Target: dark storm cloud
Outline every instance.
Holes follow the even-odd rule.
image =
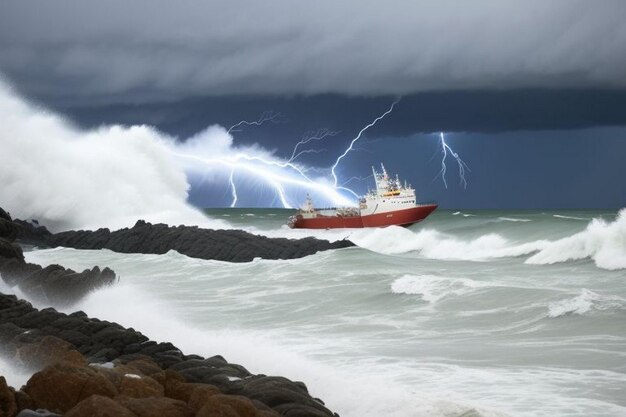
[[[97,97],[106,102],[131,99],[178,98],[196,95],[331,93],[363,95],[408,94],[421,91],[490,88],[559,87],[626,88],[626,3],[622,0],[587,1],[555,0],[396,1],[392,2],[368,1],[203,1],[168,2],[160,0],[140,1],[19,1],[4,1],[0,7],[0,69],[27,94],[56,100]]]
[[[289,150],[304,132],[324,128],[343,132],[334,140],[323,145],[327,147],[336,144],[337,150],[363,126],[387,109],[394,97],[351,97],[336,95],[317,95],[288,97],[248,96],[195,98],[172,102],[156,102],[140,104],[114,104],[66,106],[58,109],[83,127],[96,127],[103,124],[121,123],[129,125],[146,123],[157,127],[161,130],[184,139],[212,124],[219,124],[227,127],[242,119],[255,119],[265,111],[281,112],[284,123],[270,124],[252,129],[244,129],[235,135],[238,142],[250,143],[258,142],[269,148]],[[405,137],[416,133],[447,132],[472,132],[493,133],[517,130],[556,130],[606,126],[626,125],[626,90],[615,91],[603,90],[544,90],[535,90],[426,92],[405,96],[385,120],[367,132],[368,137]]]

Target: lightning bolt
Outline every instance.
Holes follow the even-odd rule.
[[[448,187],[445,175],[447,171],[446,160],[449,151],[451,156],[455,159],[458,165],[459,169],[460,184],[465,188],[467,188],[467,182],[465,176],[465,169],[471,172],[471,171],[467,165],[460,157],[458,153],[454,152],[450,146],[446,143],[444,134],[440,131],[440,142],[442,150],[441,170],[437,176],[441,175],[446,190]]]
[[[342,186],[346,186],[348,184],[353,181],[361,182],[373,177],[373,173],[365,177],[359,176],[353,176],[347,180],[342,183]]]
[[[301,155],[307,153],[318,153],[322,150],[315,150],[311,149],[302,151],[296,154],[299,146],[306,144],[312,141],[319,141],[329,137],[335,136],[341,132],[337,131],[331,131],[327,129],[321,129],[316,132],[307,132],[302,138],[294,147],[291,156],[287,161],[292,162],[296,159]]]
[[[275,189],[284,208],[293,208],[286,196],[284,185],[289,184],[315,191],[325,196],[330,200],[340,205],[349,206],[355,203],[338,192],[338,187],[334,187],[315,181],[307,176],[302,169],[293,163],[269,159],[244,153],[239,153],[233,156],[224,156],[216,158],[206,158],[195,155],[187,154],[173,151],[173,154],[178,157],[197,162],[210,166],[221,165],[231,170],[246,171],[254,177],[261,179]],[[231,182],[231,190],[233,193],[233,199],[236,194],[236,188],[233,187],[234,182]],[[295,175],[290,175],[284,171],[285,167],[293,171]],[[278,168],[278,172],[274,168]]]
[[[220,165],[230,169],[229,182],[232,196],[231,207],[235,207],[238,200],[237,188],[234,179],[235,170],[248,172],[252,176],[263,181],[274,189],[283,207],[288,208],[292,207],[286,195],[284,184],[294,185],[320,193],[336,204],[347,206],[355,204],[339,191],[346,191],[358,199],[359,195],[345,185],[358,178],[351,178],[339,187],[335,170],[343,158],[351,151],[355,149],[354,145],[361,137],[365,131],[372,127],[392,112],[395,106],[401,99],[397,98],[384,113],[362,128],[351,141],[349,146],[337,159],[331,169],[333,185],[317,181],[308,176],[307,171],[316,169],[304,167],[294,162],[298,158],[303,154],[323,152],[323,149],[299,149],[311,141],[320,141],[326,138],[336,136],[339,132],[326,129],[321,129],[315,132],[307,132],[294,147],[288,160],[282,160],[271,157],[265,157],[243,152],[233,155],[208,158],[174,151],[175,156],[210,166],[215,165]],[[243,120],[231,126],[227,131],[230,134],[239,131],[240,126],[259,126],[267,122],[280,123],[281,113],[264,112],[258,120],[252,121]]]
[[[242,126],[260,126],[267,122],[271,122],[276,124],[281,122],[283,118],[282,113],[276,113],[272,111],[264,111],[258,120],[252,121],[242,120],[235,124],[230,127],[227,131],[228,133],[240,131],[242,130],[236,129]]]
[[[361,129],[355,138],[353,138],[348,147],[337,159],[331,168],[331,174],[333,178],[335,187],[343,189],[343,187],[337,187],[338,179],[335,171],[337,167],[340,162],[349,152],[353,150],[354,145],[360,138],[364,132],[368,129],[372,127],[378,122],[383,119],[389,114],[393,111],[395,105],[400,101],[401,97],[399,97],[390,105],[389,109],[375,119],[370,123]]]
[[[232,200],[230,207],[232,208],[235,207],[237,202],[238,198],[237,192],[233,177],[234,175],[234,167],[230,172],[229,180],[231,188]]]

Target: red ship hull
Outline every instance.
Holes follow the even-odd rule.
[[[294,228],[317,229],[350,228],[379,227],[384,227],[393,225],[404,226],[409,226],[424,219],[434,211],[438,206],[435,204],[428,204],[401,210],[390,211],[386,212],[362,216],[330,216],[318,215],[312,218],[305,218],[300,215],[296,216],[291,226]]]

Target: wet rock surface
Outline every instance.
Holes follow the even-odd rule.
[[[355,246],[352,242],[346,240],[331,242],[310,237],[300,239],[272,238],[256,235],[240,230],[220,230],[204,229],[193,226],[170,226],[163,224],[153,224],[140,220],[131,228],[126,228],[114,231],[104,228],[93,231],[69,231],[53,234],[35,220],[26,221],[17,219],[11,220],[10,216],[0,208],[0,238],[5,233],[9,242],[17,239],[19,243],[45,247],[66,247],[78,249],[107,249],[122,253],[164,254],[171,250],[195,258],[233,262],[251,262],[254,258],[273,259],[292,259],[304,257],[321,251]],[[0,257],[5,250],[10,252],[12,248],[0,246]]]
[[[206,358],[196,355],[185,355],[172,343],[152,341],[137,331],[109,322],[87,317],[84,312],[62,313],[52,308],[39,309],[15,296],[0,293],[0,353],[19,367],[35,372],[25,386],[15,390],[0,376],[0,417],[70,416],[197,417],[327,417],[336,415],[326,408],[321,400],[312,397],[304,384],[279,377],[252,374],[240,365],[230,363],[220,356]],[[0,278],[11,287],[17,287],[31,299],[41,301],[43,305],[73,303],[94,289],[115,283],[115,273],[107,268],[94,267],[79,273],[58,265],[43,267],[25,262],[22,249],[15,241],[41,246],[62,246],[83,249],[108,249],[125,253],[165,253],[172,249],[192,257],[244,263],[258,257],[269,259],[288,259],[306,256],[318,251],[353,246],[350,241],[331,242],[310,238],[297,240],[268,238],[234,230],[210,230],[181,226],[154,225],[140,221],[132,228],[111,232],[107,229],[52,234],[37,222],[14,220],[0,207]]]
[[[58,265],[51,265],[43,267],[25,262],[22,249],[14,240],[22,236],[26,236],[25,230],[37,230],[49,236],[49,232],[43,228],[29,223],[12,220],[8,213],[0,208],[0,278],[11,287],[17,287],[24,293],[33,299],[54,304],[68,304],[74,302],[92,290],[114,283],[116,279],[115,273],[108,268],[101,269],[97,266],[81,272],[77,272]],[[35,232],[29,232],[28,236],[33,237]]]
[[[321,401],[312,397],[303,383],[291,381],[286,378],[252,374],[240,365],[230,363],[220,356],[206,358],[196,355],[186,355],[170,343],[156,343],[134,329],[127,329],[117,324],[87,317],[84,313],[78,312],[67,315],[50,308],[39,310],[12,295],[0,294],[0,343],[5,357],[13,358],[15,364],[29,367],[36,372],[22,389],[17,391],[3,386],[0,378],[0,406],[10,411],[11,417],[25,408],[41,409],[70,416],[109,415],[102,410],[107,404],[121,416],[231,416],[235,417],[308,416],[334,416]]]
[[[320,251],[355,246],[347,240],[331,242],[310,237],[301,239],[271,238],[255,235],[239,230],[213,230],[187,226],[169,226],[162,224],[151,224],[139,220],[132,228],[127,228],[111,232],[108,228],[94,231],[69,231],[51,235],[46,242],[51,246],[61,246],[79,249],[108,249],[123,253],[138,253],[163,254],[173,250],[190,257],[233,262],[248,262],[258,257],[265,259],[292,259],[307,256]]]

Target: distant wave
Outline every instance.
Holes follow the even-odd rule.
[[[516,222],[528,222],[532,221],[531,219],[519,218],[497,217],[499,218],[497,219],[501,221]]]
[[[595,311],[600,311],[616,309],[622,310],[626,309],[626,299],[615,296],[606,296],[598,294],[590,290],[583,288],[578,296],[550,303],[548,307],[549,311],[548,316],[552,318],[575,314],[581,315]]]
[[[496,258],[532,255],[525,262],[529,264],[549,264],[584,259],[592,259],[598,267],[610,270],[626,269],[626,209],[621,209],[615,221],[610,222],[600,219],[593,219],[585,230],[568,237],[552,241],[543,239],[520,243],[511,241],[498,233],[489,233],[470,240],[466,240],[434,230],[423,229],[417,232],[397,227],[354,232],[348,237],[359,246],[382,253],[397,254],[416,252],[428,258],[444,260],[459,260],[482,261]]]
[[[556,214],[552,217],[563,219],[577,220],[584,221],[588,221],[592,219],[588,218],[584,218],[572,216],[560,215]]]
[[[425,302],[434,303],[445,297],[462,295],[470,292],[477,288],[492,286],[492,284],[484,283],[465,278],[453,278],[430,275],[405,275],[397,279],[391,284],[391,291],[396,294],[419,295]]]
[[[467,213],[463,213],[459,211],[452,213],[452,215],[461,215],[465,217],[474,217],[477,215]]]

